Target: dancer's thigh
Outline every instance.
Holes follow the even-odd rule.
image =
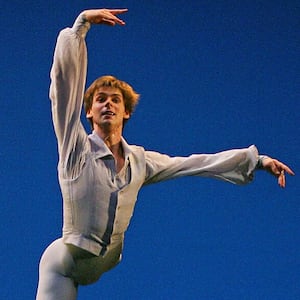
[[[51,244],[45,251],[42,257],[40,262],[39,275],[39,281],[37,295],[37,300],[55,300],[76,299],[77,291],[77,283],[69,276],[72,272],[75,266],[73,258],[67,246],[63,243],[62,239],[58,239]]]

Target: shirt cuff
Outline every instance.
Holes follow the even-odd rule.
[[[256,164],[256,169],[261,170],[264,168],[263,165],[263,160],[268,157],[265,155],[259,155],[258,157],[257,166]]]
[[[87,21],[85,17],[84,13],[81,13],[77,18],[74,23],[72,27],[72,31],[73,31],[77,34],[83,38],[85,38],[86,35],[91,26],[90,22]]]

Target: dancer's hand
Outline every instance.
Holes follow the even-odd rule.
[[[285,173],[285,172],[289,174],[290,175],[295,175],[294,173],[288,166],[281,162],[276,159],[271,158],[269,157],[265,157],[262,161],[262,168],[278,178],[278,183],[280,187],[284,188],[286,184]]]
[[[125,25],[125,22],[121,19],[116,16],[116,15],[124,13],[128,11],[128,9],[92,9],[90,10],[84,10],[83,14],[86,20],[92,24],[103,24],[113,26],[117,24],[120,25]]]

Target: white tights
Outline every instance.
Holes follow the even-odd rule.
[[[85,285],[93,283],[97,281],[103,273],[109,270],[118,264],[121,258],[122,244],[120,244],[107,252],[104,257],[100,256],[96,256],[86,251],[71,245],[66,245],[61,239],[57,239],[46,249],[41,259],[39,269],[39,281],[36,300],[75,300],[77,297],[77,293],[78,285]]]

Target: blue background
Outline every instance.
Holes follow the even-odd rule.
[[[93,26],[87,37],[89,60],[87,85],[100,75],[112,74],[132,84],[142,96],[136,112],[126,126],[124,134],[129,143],[141,145],[148,149],[172,155],[188,155],[192,153],[209,153],[256,144],[260,151],[284,161],[299,173],[300,132],[299,115],[299,56],[300,2],[290,0],[258,1],[185,1],[181,0],[117,1],[40,1],[11,1],[0,1],[1,61],[0,86],[1,91],[0,130],[1,138],[0,159],[1,163],[0,174],[1,193],[0,212],[1,225],[0,266],[0,299],[34,299],[38,277],[38,262],[43,251],[51,241],[60,236],[62,224],[62,204],[56,171],[57,147],[52,125],[48,96],[49,74],[55,42],[59,30],[71,25],[81,10],[88,8],[111,7],[127,7],[130,11],[123,17],[127,24],[123,27]],[[298,176],[288,178],[286,190],[277,187],[276,179],[264,172],[257,172],[253,183],[242,187],[209,179],[190,177],[146,187],[140,193],[134,216],[126,236],[123,261],[96,284],[79,289],[79,299],[300,299],[300,213]]]

